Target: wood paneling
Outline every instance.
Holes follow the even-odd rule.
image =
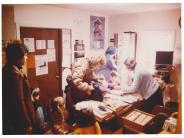
[[[36,40],[46,40],[46,49],[42,49],[40,50],[35,48],[35,52],[32,52],[28,54],[27,66],[28,74],[28,79],[32,87],[37,86],[41,89],[40,98],[41,100],[44,105],[47,105],[50,99],[57,96],[62,96],[60,81],[62,80],[56,78],[56,76],[58,76],[61,74],[59,73],[60,63],[61,63],[59,59],[61,59],[59,54],[59,50],[61,46],[61,41],[59,36],[60,29],[39,28],[34,28],[22,27],[20,29],[20,36],[23,41],[23,38],[34,38],[35,42],[35,47],[36,45]],[[47,54],[47,48],[48,50],[47,44],[47,40],[54,40],[55,44],[56,58],[56,61],[50,62],[48,62],[48,74],[40,75],[41,76],[36,76],[35,61],[35,55],[43,55]]]

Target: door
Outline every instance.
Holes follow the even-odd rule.
[[[40,99],[42,103],[46,106],[51,98],[53,98],[57,96],[62,96],[61,85],[61,76],[60,72],[61,62],[61,51],[61,42],[60,38],[61,33],[60,29],[39,28],[20,27],[20,36],[22,41],[26,44],[27,44],[30,51],[28,54],[27,65],[27,73],[29,82],[32,87],[36,87],[36,86],[40,88]],[[44,63],[43,66],[39,66],[39,63],[43,62],[42,60],[49,60],[48,62],[44,62]],[[32,46],[30,45],[33,44]]]

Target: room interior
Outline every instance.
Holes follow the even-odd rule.
[[[86,57],[104,53],[107,47],[113,44],[114,46],[119,48],[119,56],[124,55],[118,62],[122,62],[126,56],[131,55],[135,57],[137,62],[144,68],[148,68],[152,73],[155,69],[156,51],[173,51],[172,71],[169,71],[170,81],[174,86],[172,98],[179,103],[178,110],[178,118],[175,134],[182,134],[182,109],[181,66],[181,23],[181,3],[114,3],[110,4],[104,3],[99,4],[2,4],[2,66],[6,62],[4,49],[6,44],[9,40],[28,38],[32,36],[28,33],[36,31],[37,28],[45,29],[45,34],[48,34],[48,39],[50,39],[47,30],[52,29],[59,32],[58,34],[60,38],[57,42],[58,43],[58,47],[55,52],[60,51],[52,60],[58,60],[59,63],[52,64],[53,68],[59,64],[59,71],[54,72],[53,69],[47,72],[53,71],[53,76],[59,80],[58,88],[52,91],[61,91],[53,94],[47,90],[53,89],[45,84],[41,88],[46,94],[42,93],[43,96],[41,100],[43,100],[44,104],[47,104],[49,95],[51,97],[61,95],[65,97],[67,96],[63,93],[66,82],[67,73],[71,70],[67,70],[72,63],[75,62],[76,56],[76,51],[75,46],[77,42],[82,43],[85,48],[81,48],[83,53],[82,55],[78,53],[78,56]],[[92,16],[104,17],[104,47],[95,49],[90,47],[91,43],[90,20],[91,15]],[[36,54],[43,54],[42,50],[41,52],[28,54],[28,60],[23,70],[28,76],[29,81],[34,85],[38,85],[44,82],[46,78],[37,77],[35,74],[35,60],[33,63]],[[70,41],[66,48],[64,40],[65,39]],[[49,79],[49,84],[55,83],[56,80]],[[125,50],[124,45],[125,43],[131,46]],[[121,72],[121,76],[126,75],[126,72]],[[122,131],[117,131],[114,133],[122,133]],[[37,39],[39,39],[39,34],[36,35]],[[50,62],[48,66],[52,66]],[[120,64],[120,68],[124,69]],[[107,133],[112,133],[110,132],[103,131]]]

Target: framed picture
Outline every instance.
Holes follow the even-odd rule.
[[[74,45],[74,50],[77,51],[84,50],[84,44],[78,44]]]
[[[90,48],[93,49],[103,49],[104,47],[104,42],[105,26],[105,17],[91,16],[90,17]]]
[[[74,52],[74,57],[77,58],[81,58],[85,57],[85,52],[83,51],[76,51],[78,52]]]

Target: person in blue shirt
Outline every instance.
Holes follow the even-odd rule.
[[[113,71],[117,71],[117,65],[115,61],[115,60],[117,53],[117,48],[113,46],[110,46],[106,49],[105,54],[106,60],[106,64],[101,66],[96,72],[97,76],[98,75],[102,74],[105,78],[106,81],[109,81],[111,78],[111,72]]]
[[[32,89],[32,97],[33,105],[35,112],[36,116],[35,116],[36,118],[34,119],[36,119],[34,131],[35,134],[42,134],[47,131],[48,127],[47,118],[47,114],[44,107],[41,102],[40,99],[40,89],[37,87],[33,88]]]

